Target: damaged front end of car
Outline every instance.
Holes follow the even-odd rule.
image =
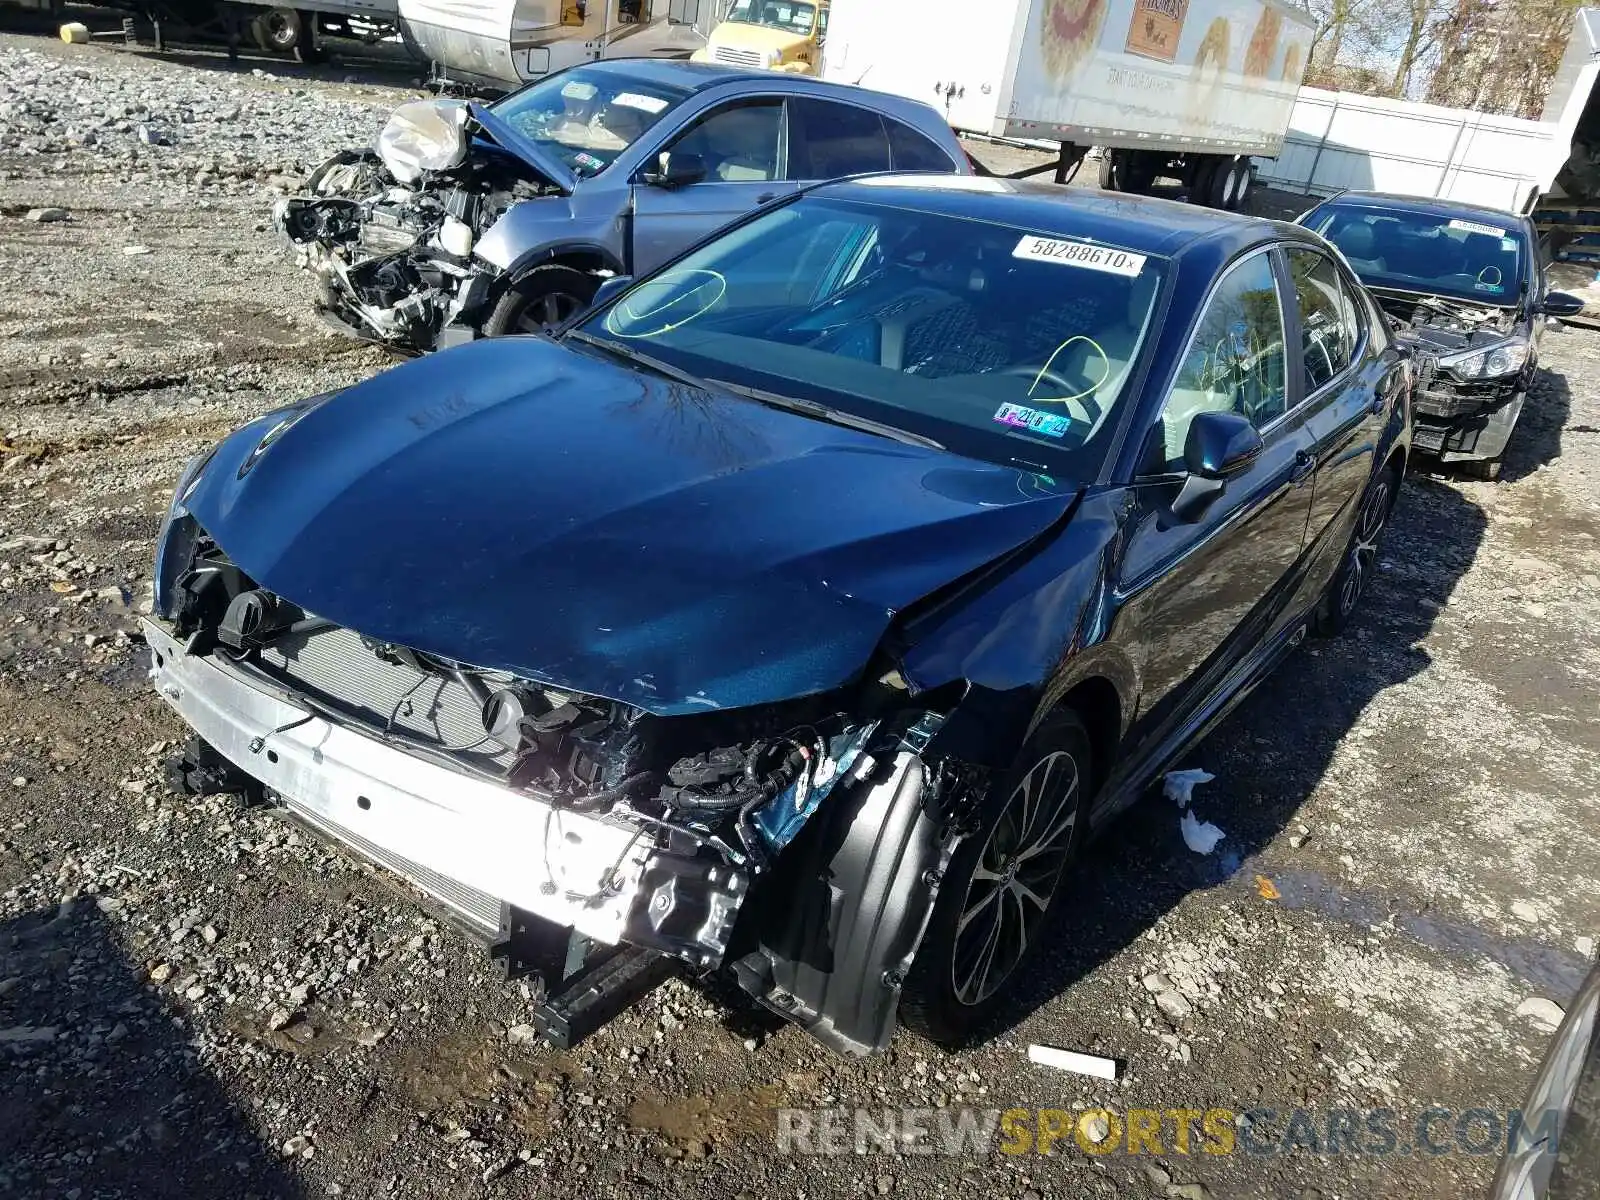
[[[411,353],[432,350],[447,325],[472,319],[491,298],[500,268],[473,252],[482,238],[515,205],[528,200],[569,195],[572,181],[559,162],[520,144],[513,151],[492,133],[493,119],[479,106],[440,98],[399,105],[380,132],[374,149],[341,151],[313,170],[300,194],[275,202],[272,222],[295,248],[297,261],[316,281],[315,307],[322,317],[345,333]]]
[[[504,962],[508,976],[537,979],[542,1001],[534,1020],[557,1045],[580,1040],[669,969],[723,979],[843,1053],[881,1050],[893,1032],[901,985],[924,933],[945,868],[987,783],[989,773],[943,752],[939,736],[955,694],[914,696],[894,668],[876,663],[857,683],[831,692],[747,708],[661,716],[632,704],[441,658],[339,626],[262,587],[235,563],[180,504],[185,483],[162,539],[156,613],[145,625],[156,689],[195,731],[168,773],[188,793],[239,793],[280,807],[312,831],[405,878]]]
[[[1411,351],[1417,374],[1415,447],[1449,460],[1497,458],[1503,453],[1523,404],[1532,349],[1531,332],[1520,323],[1516,309],[1470,303],[1446,297],[1373,288],[1373,293],[1402,343]]]

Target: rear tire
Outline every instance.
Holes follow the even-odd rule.
[[[1027,740],[1007,776],[985,798],[974,833],[959,845],[946,872],[926,933],[904,985],[900,1006],[902,1024],[941,1046],[960,1048],[984,1034],[1013,999],[1015,986],[1039,947],[1058,926],[1054,913],[1059,884],[1083,841],[1093,780],[1090,740],[1082,720],[1071,709],[1058,709],[1047,715]]]
[[[1123,189],[1123,178],[1125,166],[1122,160],[1122,152],[1110,149],[1104,149],[1098,165],[1098,184],[1101,190],[1116,192]]]
[[[588,307],[599,284],[592,275],[562,264],[548,264],[536,268],[514,284],[503,294],[482,326],[483,335],[490,337],[521,333],[549,332]]]
[[[1240,185],[1239,178],[1242,160],[1236,157],[1226,157],[1218,161],[1211,179],[1207,201],[1209,206],[1223,210],[1229,210],[1235,206]]]
[[[1388,464],[1373,481],[1369,488],[1340,566],[1319,603],[1312,622],[1313,632],[1320,637],[1335,637],[1347,628],[1376,568],[1383,538],[1401,484],[1401,473],[1398,467]]]
[[[250,27],[252,37],[259,48],[270,53],[289,54],[295,51],[305,31],[305,24],[300,13],[292,8],[273,8],[252,19]]]

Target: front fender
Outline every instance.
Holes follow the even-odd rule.
[[[919,754],[903,748],[880,779],[859,784],[808,830],[793,874],[781,888],[768,886],[769,904],[781,898],[781,910],[768,913],[756,949],[734,965],[741,986],[773,1011],[798,1024],[834,1051],[860,1056],[884,1049],[893,1033],[902,983],[925,931],[956,838],[933,816],[928,768]]]
[[[565,252],[585,251],[598,257],[614,270],[622,270],[622,244],[618,222],[601,216],[583,214],[570,197],[537,197],[513,205],[481,236],[473,250],[474,258],[512,277]]]

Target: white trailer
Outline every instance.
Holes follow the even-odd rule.
[[[611,57],[687,57],[702,45],[726,8],[727,0],[399,0],[400,17],[407,38],[444,78],[493,89],[508,89],[582,62]]]
[[[1148,190],[1159,176],[1174,176],[1186,183],[1191,198],[1229,208],[1241,205],[1252,181],[1250,156],[1275,156],[1281,147],[1314,32],[1309,18],[1275,0],[834,0],[822,75],[942,105],[954,128],[981,136],[1060,143],[1059,181],[1093,145],[1107,148],[1100,165],[1102,186],[1135,192]]]

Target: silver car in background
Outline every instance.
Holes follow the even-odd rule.
[[[604,278],[646,273],[738,216],[817,181],[876,171],[970,174],[971,162],[939,112],[921,102],[806,78],[684,62],[640,59],[588,63],[542,79],[488,106],[447,99],[413,101],[396,109],[371,150],[342,151],[312,173],[302,194],[277,202],[273,217],[316,280],[318,311],[354,335],[412,352],[477,338],[552,328],[586,306]]]

